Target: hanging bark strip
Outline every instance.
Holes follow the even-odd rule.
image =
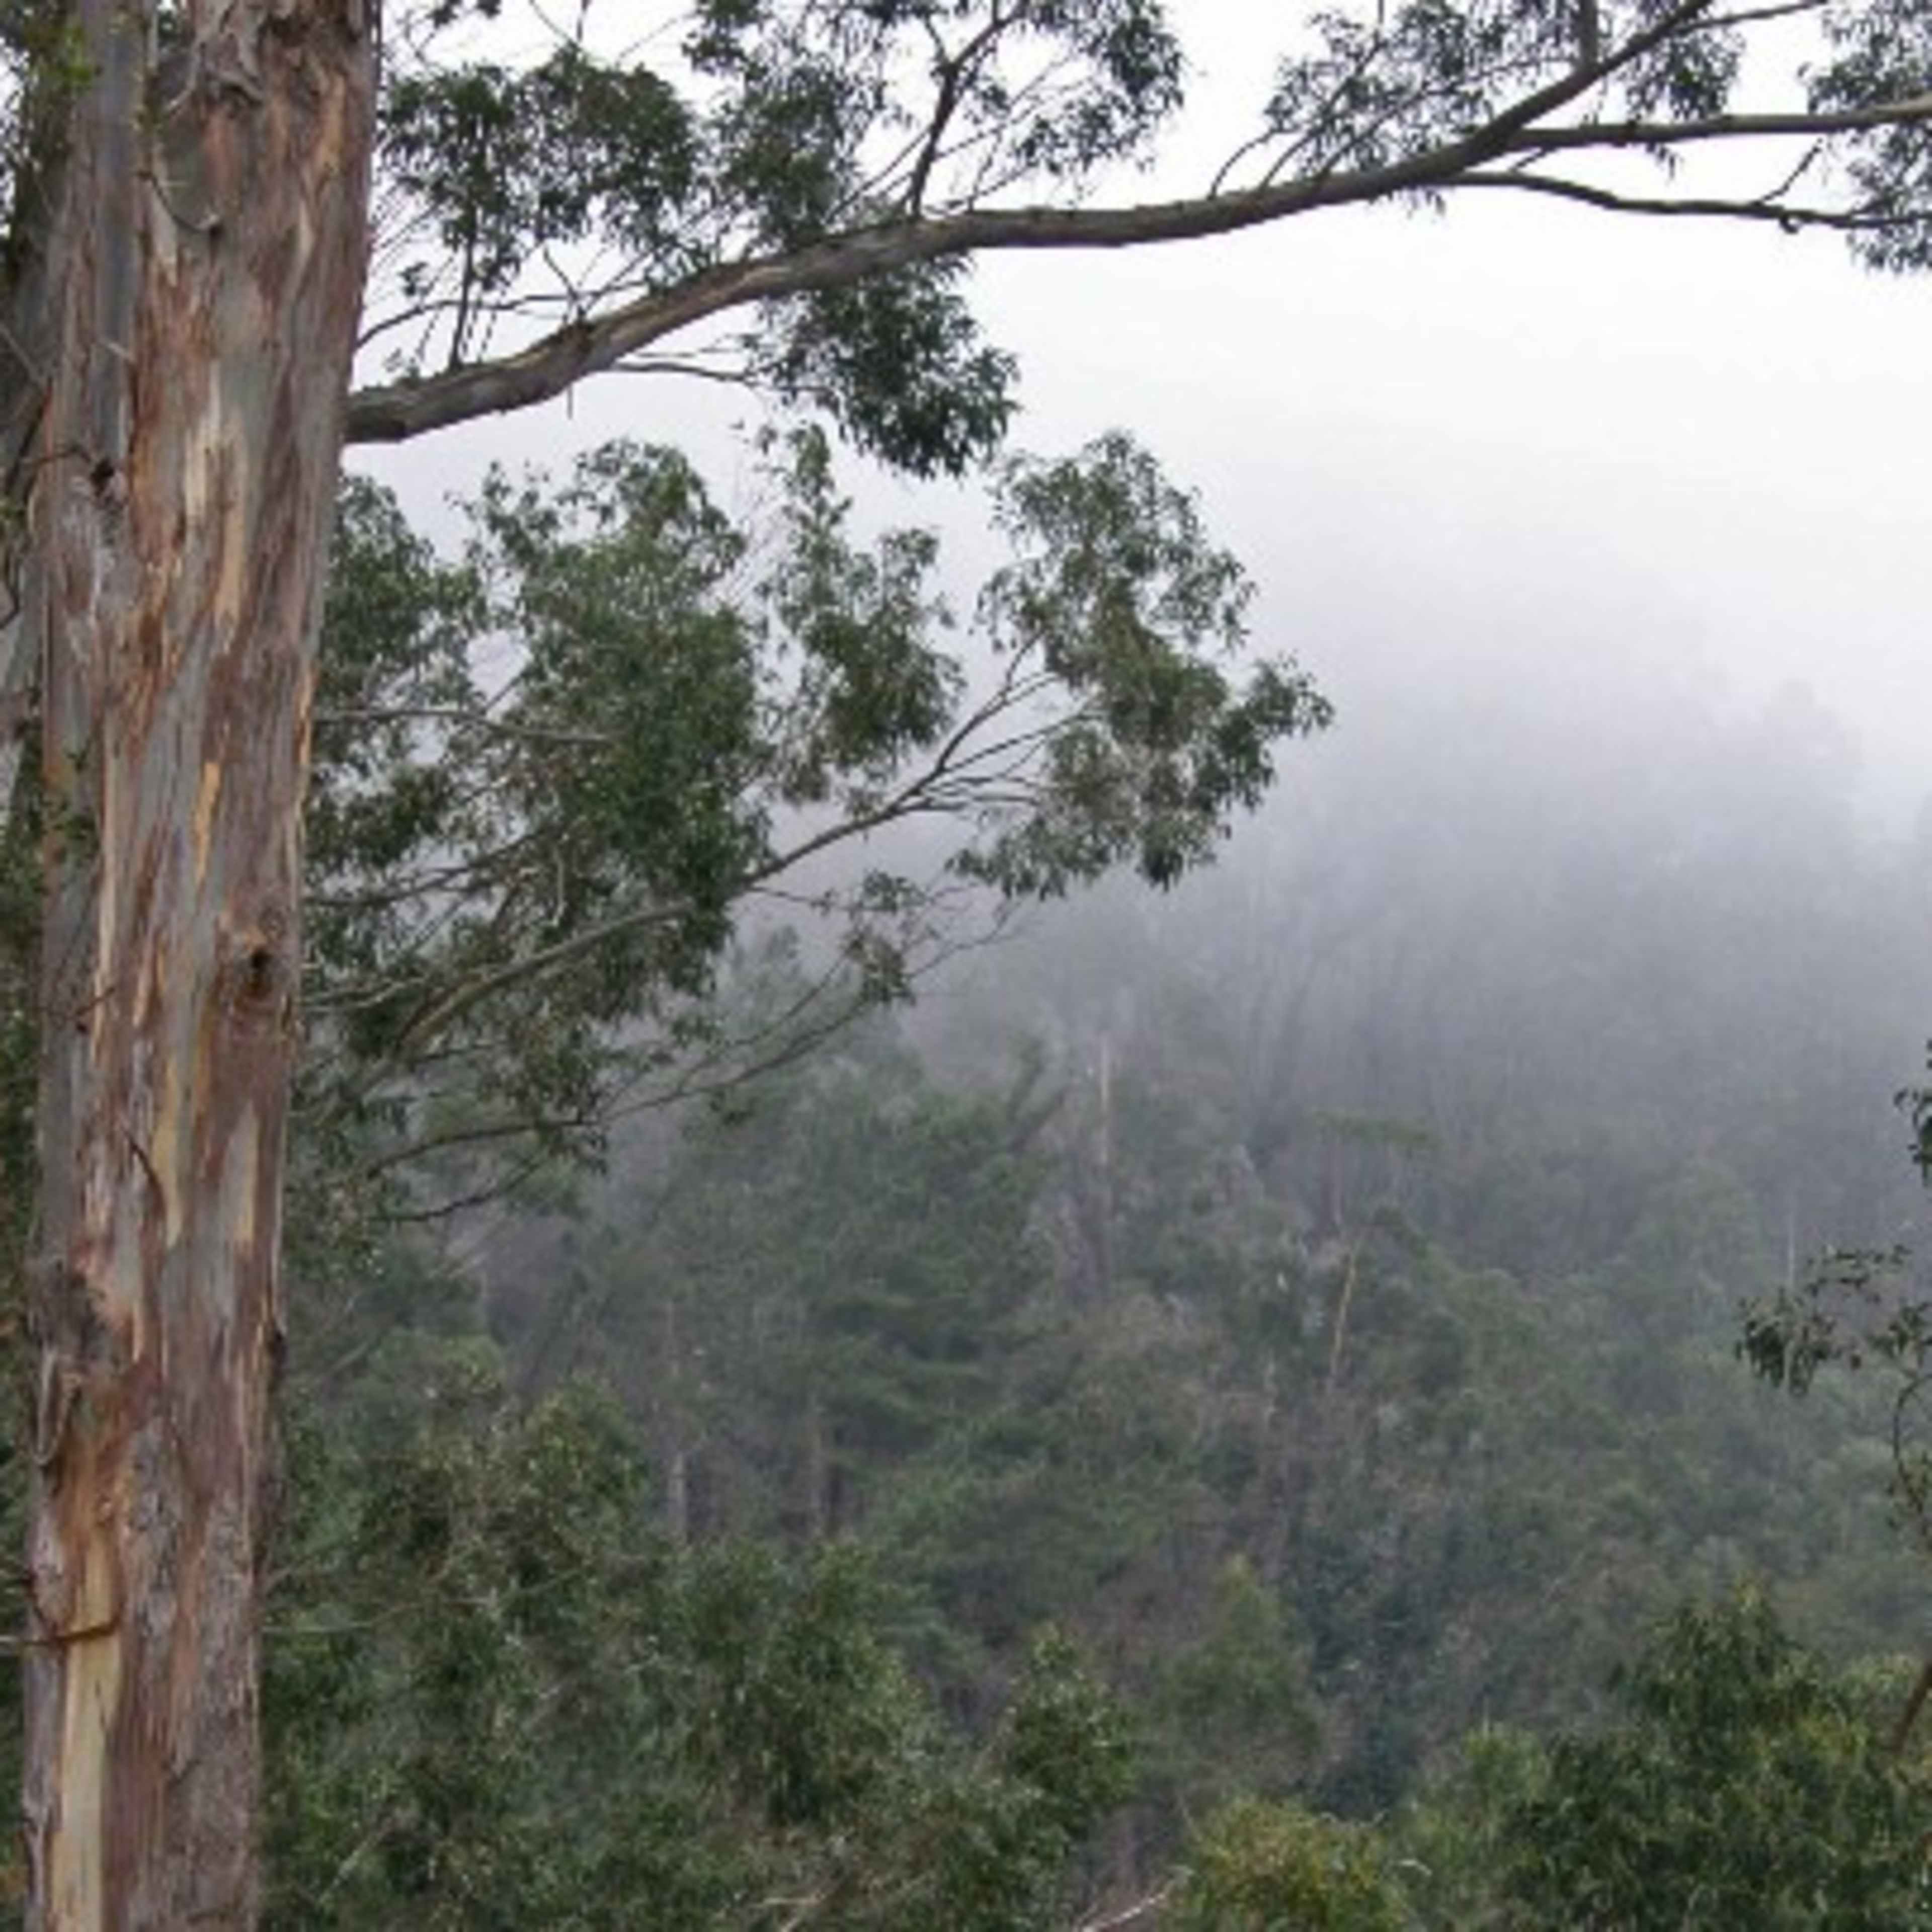
[[[41,1178],[31,1310],[38,1360],[36,1471],[28,1568],[26,1831],[34,1932],[254,1923],[258,1600],[266,1410],[280,1334],[275,1254],[298,953],[298,840],[316,627],[366,241],[374,59],[358,0],[196,0],[178,24],[122,0],[78,0],[74,16],[85,56],[40,248],[50,358],[33,445],[21,620],[39,656],[49,886],[42,944]]]

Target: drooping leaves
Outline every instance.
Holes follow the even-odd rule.
[[[1010,354],[986,344],[958,286],[965,266],[955,260],[813,292],[769,315],[763,345],[753,349],[754,365],[784,398],[823,409],[854,445],[913,475],[962,474],[997,451],[1013,413],[1016,364]]]
[[[1058,464],[1015,464],[1002,482],[997,513],[1017,553],[980,602],[977,625],[1000,659],[991,680],[968,678],[937,584],[937,542],[916,529],[858,539],[823,435],[806,429],[766,446],[770,520],[742,528],[712,502],[691,466],[670,451],[619,443],[587,455],[561,488],[494,476],[471,508],[472,538],[460,564],[438,560],[367,484],[345,496],[325,640],[310,842],[312,1088],[332,1108],[367,1111],[383,1094],[412,1127],[382,1156],[388,1165],[417,1147],[595,1151],[608,1103],[677,1085],[694,1062],[742,1057],[712,982],[747,894],[788,892],[794,864],[901,820],[951,824],[952,879],[934,884],[888,850],[809,890],[844,959],[789,1022],[746,1022],[769,1052],[784,1052],[787,1024],[820,1024],[829,1008],[904,998],[920,961],[945,942],[944,898],[968,880],[1004,898],[1059,893],[1121,862],[1164,884],[1209,856],[1233,814],[1259,800],[1279,739],[1319,728],[1327,708],[1292,665],[1269,662],[1237,678],[1248,590],[1238,564],[1209,543],[1196,507],[1123,437]]]
[[[1237,562],[1208,543],[1197,506],[1124,437],[1104,438],[1078,462],[1009,464],[1000,485],[998,520],[1016,554],[982,595],[981,620],[1006,662],[1002,675],[1013,686],[1064,692],[1072,701],[1057,728],[1042,734],[1034,812],[958,860],[960,870],[1017,896],[1053,896],[1124,860],[1162,886],[1210,856],[1233,810],[1256,803],[1272,776],[1271,748],[1281,740],[1321,729],[1331,713],[1308,679],[1285,661],[1262,662],[1238,686],[1224,664],[1240,643],[1251,587]]]
[[[1856,189],[1869,225],[1852,237],[1854,250],[1870,266],[1903,272],[1932,266],[1932,133],[1923,122],[1848,134],[1831,143],[1832,155]],[[1914,0],[1876,0],[1876,4],[1834,6],[1825,21],[1834,57],[1810,76],[1809,100],[1814,111],[1856,110],[1876,100],[1915,99],[1932,92],[1932,16]]]

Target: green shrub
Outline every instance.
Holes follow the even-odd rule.
[[[1212,1814],[1193,1835],[1186,1876],[1169,1922],[1180,1932],[1402,1932],[1407,1918],[1401,1892],[1388,1868],[1388,1856],[1373,1828],[1317,1816],[1294,1804],[1248,1798],[1232,1802]]]

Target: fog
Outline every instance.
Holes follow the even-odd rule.
[[[1268,1109],[1375,1112],[1562,1138],[1600,1113],[1666,1160],[1708,1150],[1776,1094],[1780,1125],[1751,1178],[1796,1245],[1878,1236],[1916,1213],[1888,1096],[1913,1072],[1928,1018],[1924,718],[1932,712],[1922,584],[1932,455],[1924,345],[1932,336],[1932,287],[1859,272],[1833,238],[1468,197],[1443,212],[1342,210],[1202,243],[976,263],[976,306],[1022,370],[1015,447],[1055,454],[1124,425],[1202,498],[1210,527],[1252,574],[1256,646],[1296,654],[1338,709],[1324,739],[1282,749],[1276,796],[1232,836],[1217,872],[1157,902],[1128,886],[1033,917],[991,967],[962,964],[926,986],[923,1037],[1013,1038],[1042,1025],[1078,1059],[1080,1038],[1167,980],[1247,1015],[1222,1042],[1249,1131]],[[353,458],[395,487],[418,522],[447,538],[458,527],[449,507],[493,462],[550,464],[617,434],[686,446],[728,503],[752,490],[747,432],[772,418],[758,400],[714,385],[612,375],[545,409]],[[1148,196],[1198,187],[1265,67],[1247,10],[1205,8],[1194,116],[1156,172],[1116,185]],[[956,603],[999,559],[973,484],[914,484],[851,463],[845,475],[864,520],[938,526]],[[1290,1006],[1301,1043],[1281,1095],[1265,1093]],[[1832,1127],[1799,1124],[1829,1088]],[[1039,980],[1017,1012],[994,995]]]
[[[1400,703],[1402,684],[1454,684],[1479,661],[1572,667],[1603,651],[1695,676],[1748,704],[1792,682],[1807,685],[1857,742],[1862,806],[1894,824],[1906,820],[1924,792],[1922,721],[1932,706],[1922,620],[1925,519],[1932,502],[1932,410],[1923,346],[1932,336],[1932,287],[1858,271],[1835,238],[1702,220],[1622,217],[1471,194],[1441,214],[1377,208],[1330,212],[1233,236],[1112,253],[987,259],[975,266],[976,302],[992,339],[1016,354],[1022,376],[1016,446],[1051,455],[1125,426],[1205,500],[1215,532],[1244,558],[1261,587],[1257,634],[1317,669],[1350,728],[1367,695]],[[397,487],[418,521],[449,531],[447,497],[472,488],[489,460],[552,463],[616,434],[689,447],[728,495],[746,467],[741,431],[765,414],[743,394],[670,378],[610,376],[544,410],[446,432],[422,446],[354,454]],[[1243,8],[1205,3],[1191,10],[1192,106],[1156,170],[1112,184],[1118,199],[1197,190],[1243,124],[1267,74],[1274,26]],[[869,513],[944,529],[968,583],[992,556],[970,489],[916,487],[855,469],[851,481]]]
[[[1932,469],[1923,344],[1932,337],[1932,288],[1860,272],[1832,238],[1473,200],[1442,214],[1347,210],[1204,243],[976,265],[978,307],[1022,371],[1016,447],[1057,454],[1124,424],[1202,499],[1210,527],[1252,574],[1256,645],[1294,652],[1338,707],[1326,738],[1282,750],[1276,799],[1232,836],[1220,872],[1159,903],[1123,887],[1091,911],[1047,912],[989,973],[1008,986],[1026,946],[1116,970],[1123,956],[1280,1004],[1275,962],[1325,948],[1324,924],[1372,929],[1353,945],[1380,964],[1324,968],[1366,1006],[1378,983],[1394,1004],[1383,1031],[1330,1006],[1327,1065],[1307,1108],[1430,1113],[1443,1055],[1480,1065],[1538,1120],[1581,1119],[1599,1091],[1657,1128],[1657,1150],[1695,1151],[1774,1084],[1794,1108],[1811,1102],[1754,1059],[1767,1040],[1804,1034],[1832,1066],[1843,1162],[1788,1203],[1794,1241],[1862,1238],[1913,1210],[1888,1096],[1912,1072],[1927,1022],[1924,719],[1932,712],[1922,580]],[[490,461],[550,464],[620,433],[687,446],[728,502],[752,490],[746,431],[772,418],[755,400],[709,385],[612,376],[543,412],[452,431],[421,448],[356,452],[434,530]],[[999,559],[973,486],[914,484],[851,464],[846,474],[865,520],[936,525],[957,603]],[[1140,192],[1184,189],[1213,148],[1198,132]],[[934,1012],[976,1009],[971,969],[927,986]],[[1350,1090],[1348,1051],[1397,1068],[1376,1092]],[[1240,84],[1232,56],[1204,78],[1209,107]],[[1417,1014],[1425,986],[1455,1041],[1430,1038]],[[1133,929],[1127,954],[1104,937],[1110,919]],[[1169,959],[1204,932],[1212,958]],[[1704,1024],[1720,1008],[1738,1028],[1724,1040]]]
[[[1192,254],[1081,265],[1077,287],[1048,310],[1025,310],[1014,265],[997,264],[988,280],[1026,326],[1027,436],[1047,444],[1076,440],[1117,418],[1135,422],[1177,472],[1204,490],[1216,521],[1262,581],[1265,629],[1292,638],[1349,711],[1361,652],[1400,656],[1418,680],[1453,680],[1472,656],[1570,664],[1600,652],[1696,670],[1718,687],[1759,698],[1787,681],[1808,682],[1861,742],[1870,802],[1895,814],[1923,790],[1918,727],[1930,698],[1916,582],[1932,478],[1920,343],[1932,315],[1927,290],[1861,275],[1832,247],[1625,220],[1551,220],[1544,211],[1459,207],[1443,220],[1372,214],[1235,239]]]
[[[1932,940],[1927,840],[1874,827],[1862,812],[1850,736],[1799,686],[1748,700],[1670,667],[1616,657],[1614,639],[1580,626],[1580,669],[1470,656],[1455,682],[1396,686],[1364,673],[1355,726],[1294,754],[1276,794],[1212,868],[1163,898],[1130,883],[1034,914],[993,956],[961,964],[928,997],[922,1032],[968,1066],[990,1034],[1040,1028],[1077,1064],[1105,1033],[1117,1053],[1192,1062],[1183,1084],[1208,1091],[1268,1184],[1318,1219],[1318,1186],[1304,1156],[1334,1114],[1407,1120],[1468,1156],[1472,1172],[1501,1146],[1620,1152],[1653,1172],[1710,1156],[1737,1170],[1805,1256],[1834,1243],[1908,1239],[1925,1220],[1891,1097],[1919,1066],[1928,1016],[1924,964]],[[1510,1268],[1535,1265],[1534,1242],[1486,1256]],[[1184,1044],[1161,1041],[1183,1011]]]
[[[1917,1650],[1923,1580],[1886,1501],[1886,1376],[1841,1379],[1803,1405],[1755,1386],[1735,1354],[1742,1305],[1798,1289],[1822,1250],[1910,1244],[1921,1293],[1932,1230],[1892,1095],[1922,1064],[1932,916],[1927,837],[1869,811],[1850,732],[1804,687],[1735,676],[1675,641],[1670,603],[1629,586],[1556,616],[1522,580],[1486,605],[1450,555],[1436,578],[1377,584],[1322,638],[1348,688],[1336,729],[1285,753],[1276,790],[1212,867],[1162,895],[1125,878],[1027,914],[998,944],[950,960],[910,1010],[878,1016],[733,1108],[628,1125],[574,1218],[494,1220],[472,1249],[491,1330],[532,1394],[587,1376],[614,1390],[664,1471],[664,1521],[697,1546],[741,1535],[873,1548],[910,1602],[898,1640],[955,1706],[983,1722],[1028,1631],[1048,1618],[1074,1629],[1145,1714],[1152,1766],[1117,1856],[1143,1875],[1199,1807],[1232,1787],[1288,1790],[1346,1815],[1399,1817],[1478,1725],[1604,1722],[1608,1673],[1666,1607],[1760,1583],[1808,1640],[1862,1658]],[[1226,1663],[1208,1690],[1174,1688],[1210,1653]]]
[[[1295,654],[1337,707],[1328,732],[1280,748],[1274,791],[1208,867],[1163,894],[1127,878],[1034,908],[921,981],[915,1005],[876,1012],[715,1107],[640,1112],[616,1124],[602,1168],[430,1221],[424,1248],[338,1294],[349,1312],[308,1358],[346,1362],[334,1454],[379,1459],[396,1430],[438,1469],[485,1470],[592,1387],[629,1473],[583,1505],[662,1538],[581,1628],[634,1624],[639,1579],[725,1571],[802,1579],[815,1660],[848,1554],[886,1580],[871,1625],[986,1764],[1040,1628],[1069,1630],[1138,1726],[1139,1780],[1079,1870],[1092,1916],[1156,1891],[1217,1804],[1246,1792],[1378,1824],[1434,1926],[1482,1923],[1489,1859],[1516,1787],[1454,1798],[1457,1764],[1527,1765],[1553,1730],[1616,1720],[1612,1676],[1672,1605],[1769,1601],[1834,1664],[1859,1659],[1858,1712],[1894,1708],[1924,1650],[1925,1503],[1900,1484],[1925,1356],[1864,1357],[1795,1404],[1736,1360],[1744,1309],[1796,1304],[1828,1251],[1910,1250],[1880,1293],[1926,1292],[1932,1219],[1894,1096],[1920,1074],[1932,1025],[1932,871],[1923,579],[1932,487],[1932,286],[1862,275],[1830,240],[1476,200],[1436,214],[1357,210],[1203,244],[979,264],[978,307],[1022,373],[1015,447],[1052,456],[1124,426],[1155,454],[1252,575],[1254,647]],[[488,462],[551,464],[617,434],[687,448],[728,507],[752,504],[762,404],[718,386],[610,376],[546,410],[356,458],[444,538]],[[975,484],[916,485],[849,464],[860,521],[938,527],[956,606],[1000,560]],[[1206,6],[1205,121],[1135,193],[1196,188],[1223,146],[1217,108],[1253,92],[1255,8]],[[759,1022],[807,979],[754,944],[800,906],[744,917],[724,990]],[[571,1453],[539,1455],[538,1519],[574,1553],[541,1588],[578,1590]],[[599,1704],[685,1640],[674,1614],[598,1680]],[[834,866],[943,862],[940,832]],[[1686,1808],[1752,1816],[1777,1746],[1748,1750],[1749,1802]],[[789,1611],[742,1613],[766,1670]],[[424,1427],[418,1387],[467,1390]],[[572,1791],[588,1761],[557,1734]],[[872,1711],[844,1676],[831,1702]]]

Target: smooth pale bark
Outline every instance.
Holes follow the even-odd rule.
[[[40,338],[51,345],[33,431],[20,634],[38,658],[49,889],[41,947],[40,1202],[29,1276],[38,1380],[28,1576],[26,1826],[34,1932],[249,1926],[255,1922],[258,1613],[268,1400],[279,1346],[277,1257],[284,1128],[295,1040],[299,838],[314,646],[347,376],[364,270],[374,62],[358,0],[197,0],[165,44],[129,0],[80,0],[76,13],[88,57],[41,229]]]

